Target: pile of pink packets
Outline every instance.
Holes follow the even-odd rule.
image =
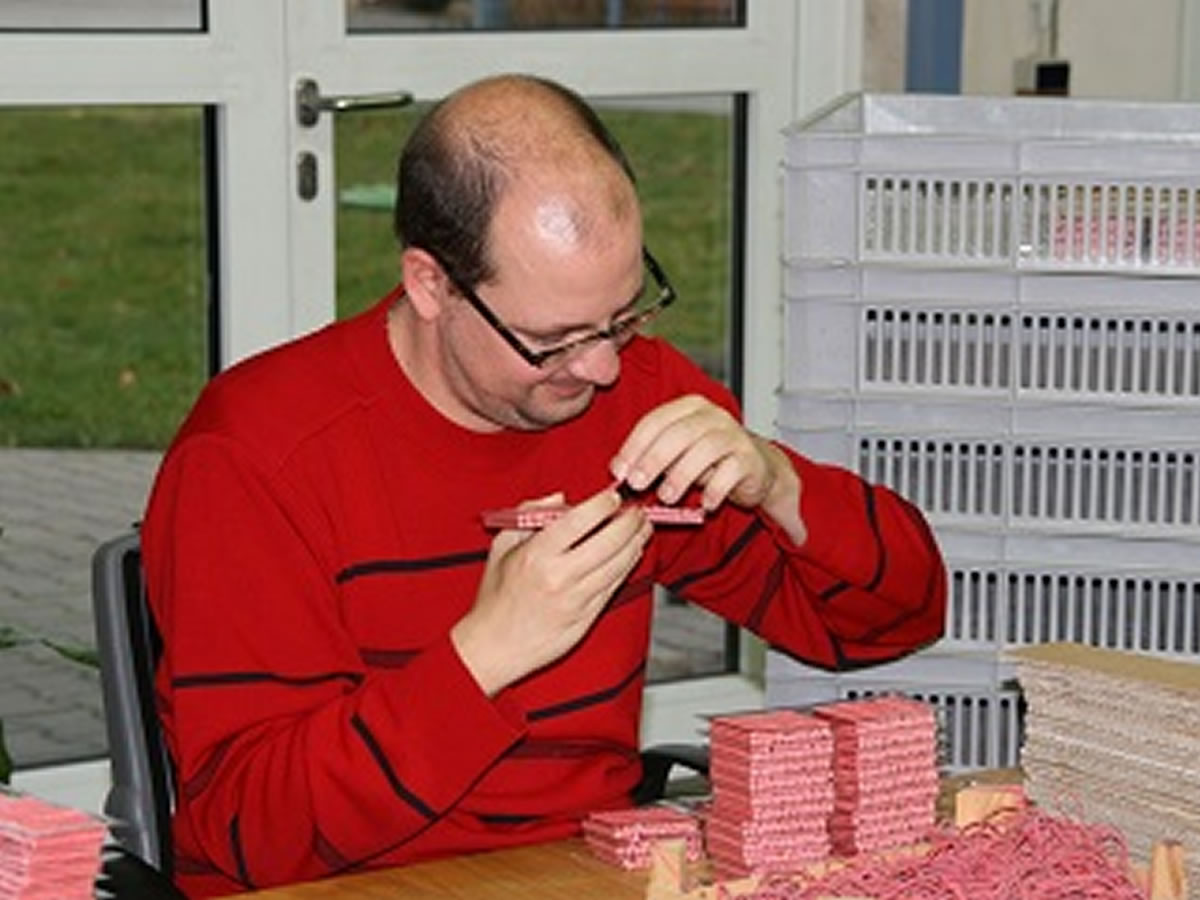
[[[104,821],[77,810],[55,805],[34,796],[0,793],[0,900],[91,900],[95,895],[95,882],[101,863],[101,849],[108,834]]]

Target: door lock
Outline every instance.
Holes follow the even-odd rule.
[[[316,125],[322,112],[350,112],[374,109],[395,108],[406,106],[413,102],[413,95],[405,90],[370,95],[325,97],[321,95],[318,83],[313,78],[302,78],[297,81],[295,89],[295,104],[297,121],[302,128],[311,128]],[[319,188],[319,168],[317,154],[304,150],[298,153],[296,160],[296,183],[299,196],[306,201],[311,201],[317,196]]]
[[[397,91],[375,94],[352,96],[322,96],[318,84],[313,78],[301,78],[296,83],[295,94],[296,114],[298,123],[304,127],[312,127],[317,124],[321,112],[349,112],[376,109],[405,107],[413,102],[413,95],[406,91]]]

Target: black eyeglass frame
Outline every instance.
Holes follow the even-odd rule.
[[[533,350],[511,331],[473,289],[456,276],[437,254],[427,248],[422,248],[433,257],[456,289],[500,337],[531,366],[541,369],[549,359],[569,354],[584,346],[604,340],[616,341],[636,331],[659,314],[676,300],[677,294],[662,268],[647,248],[642,246],[643,261],[659,289],[658,297],[652,305],[614,321],[608,328],[598,329],[588,334],[544,350]]]

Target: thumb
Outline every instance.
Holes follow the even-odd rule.
[[[534,498],[523,501],[517,507],[522,509],[562,505],[565,503],[565,495],[561,490],[538,498]]]
[[[537,531],[530,529],[504,528],[498,532],[492,542],[489,557],[500,557],[505,555],[513,549],[528,540]],[[559,506],[565,502],[565,494],[560,491],[537,498],[525,500],[518,504],[518,509],[530,509]]]

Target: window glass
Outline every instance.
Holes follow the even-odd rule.
[[[92,552],[100,542],[127,529],[140,518],[159,456],[207,377],[207,303],[203,112],[196,108],[0,108],[0,393],[0,713],[10,753],[19,767],[102,755],[106,748],[100,690],[94,667],[56,652],[94,647],[90,586]]]
[[[623,146],[637,175],[645,222],[645,240],[678,291],[678,301],[655,320],[651,330],[673,341],[714,377],[729,382],[734,368],[731,358],[732,273],[735,120],[733,99],[729,96],[596,100],[597,110]],[[348,316],[373,303],[394,286],[399,276],[398,254],[390,225],[397,151],[427,104],[396,111],[367,112],[338,117],[335,122],[338,183],[337,274],[339,316]],[[723,672],[732,662],[726,649],[726,625],[714,615],[662,596],[656,620],[649,676],[659,679]]]
[[[744,24],[744,3],[740,0],[346,0],[348,28],[353,31],[485,30],[682,27],[740,26]]]
[[[195,31],[204,28],[204,0],[154,0],[150,2],[134,0],[0,0],[0,29],[40,29],[60,31],[91,30],[146,30],[163,31],[182,30]]]

